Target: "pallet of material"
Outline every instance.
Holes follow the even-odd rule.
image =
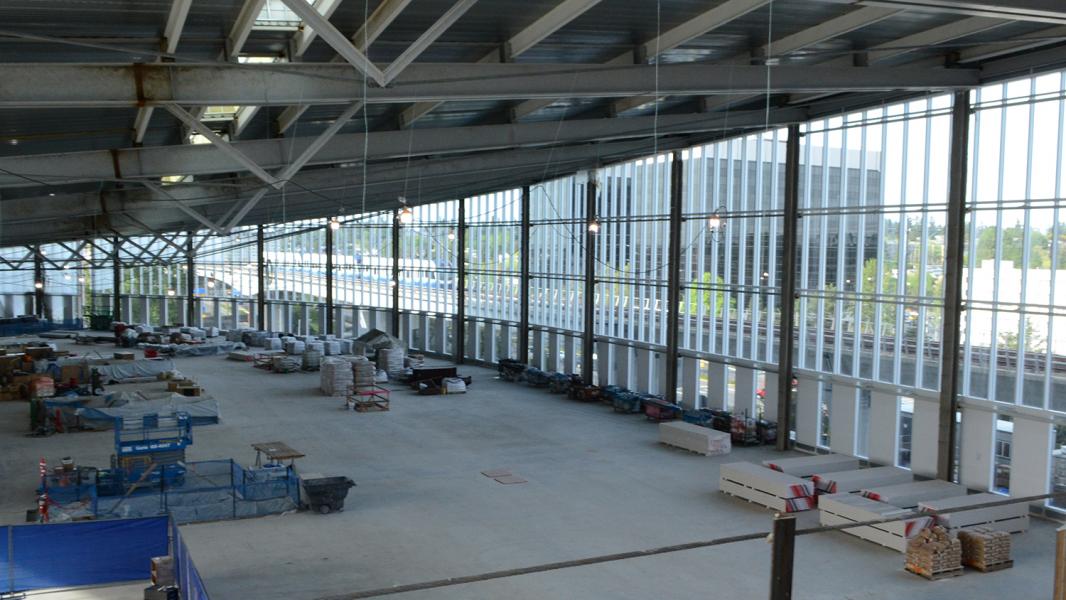
[[[707,456],[730,454],[731,449],[731,438],[730,434],[682,422],[665,422],[659,424],[659,443]]]
[[[948,577],[953,577],[962,574],[962,551],[960,541],[938,525],[923,530],[908,542],[905,561],[905,570],[924,577],[930,580],[936,580]]]
[[[886,466],[864,469],[814,474],[811,479],[816,489],[816,493],[832,494],[857,492],[865,488],[906,483],[913,481],[913,477],[910,471],[896,467]]]
[[[967,492],[966,488],[957,484],[938,480],[923,481],[885,486],[866,488],[860,491],[861,495],[874,500],[878,500],[902,508],[915,508],[921,503],[949,498],[965,496]]]
[[[850,471],[859,469],[860,465],[857,458],[850,456],[838,454],[827,454],[768,460],[764,461],[763,465],[771,469],[797,477],[809,477],[813,475],[841,471]]]
[[[895,518],[912,512],[892,505],[855,494],[842,493],[820,496],[818,503],[820,524],[828,526]],[[903,520],[855,527],[843,530],[843,532],[880,545],[901,553],[906,552],[908,540],[933,522],[931,517],[913,517]]]
[[[1023,502],[966,510],[954,510],[977,505],[1006,500],[1005,496],[989,493],[979,493],[965,496],[921,502],[918,506],[919,511],[938,513],[935,518],[937,523],[951,531],[980,526],[992,530],[1010,533],[1021,533],[1027,531],[1029,523],[1029,509],[1027,504]]]
[[[797,512],[813,509],[816,504],[812,482],[751,463],[740,462],[720,465],[719,489],[723,492],[781,512]]]
[[[972,529],[958,532],[958,538],[961,544],[962,552],[962,564],[983,572],[991,572],[1013,567],[1011,556],[1011,535],[1003,531],[997,531],[984,527],[977,527]]]

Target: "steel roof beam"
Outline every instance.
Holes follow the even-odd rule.
[[[874,6],[883,6],[914,11],[981,16],[1013,21],[1030,21],[1066,24],[1066,7],[1061,0],[863,0],[862,4]],[[836,0],[850,3],[854,0]]]
[[[478,0],[459,0],[446,12],[384,70],[384,86],[393,80],[457,21],[475,4]]]
[[[383,72],[360,50],[310,4],[303,0],[281,0],[286,6],[317,31],[319,36],[325,41],[341,56],[358,71],[369,77],[382,87],[387,83]]]
[[[293,39],[293,55],[299,57],[304,55],[317,35],[317,33],[313,27],[306,23],[301,23],[300,27]],[[329,19],[339,6],[342,0],[315,0],[313,4],[313,8],[326,19]]]
[[[163,52],[167,54],[175,54],[181,34],[185,24],[192,0],[173,0],[164,31],[164,37]],[[138,110],[134,123],[134,142],[138,144],[142,142],[154,110],[154,106],[142,106]]]
[[[283,183],[260,167],[256,162],[244,154],[230,143],[217,135],[206,125],[177,105],[167,105],[166,109],[187,126],[206,138],[212,145],[225,155],[238,163],[269,185],[280,189]],[[179,171],[178,175],[185,175]]]

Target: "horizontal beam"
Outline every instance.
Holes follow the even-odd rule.
[[[326,143],[306,165],[323,165],[362,161],[364,144],[369,150],[368,161],[413,156],[452,154],[535,146],[556,145],[668,135],[762,128],[766,122],[765,111],[736,111],[726,115],[687,114],[617,119],[592,119],[567,121],[565,128],[554,122],[420,129],[415,137],[406,131],[371,132],[368,140],[363,133],[337,135]],[[0,157],[0,188],[37,185],[13,174],[27,175],[47,183],[66,183],[116,180],[116,171],[126,179],[158,179],[164,176],[222,174],[244,171],[246,167],[211,145],[199,144],[4,157]],[[264,169],[279,169],[289,165],[292,156],[302,156],[315,137],[267,139],[231,142],[232,147]],[[770,117],[770,125],[802,122],[808,115],[801,108],[774,111]]]
[[[0,108],[93,107],[180,104],[184,106],[229,105],[345,104],[364,98],[363,78],[346,65],[301,63],[252,65],[163,63],[136,65],[0,63]],[[456,63],[440,64],[413,63],[386,88],[370,87],[365,90],[368,104],[428,101],[587,97],[624,97],[654,93],[673,96],[766,93],[768,81],[765,67],[703,64],[635,65],[577,65]],[[768,89],[772,93],[831,91],[946,90],[974,87],[980,83],[977,70],[920,68],[836,68],[804,66],[781,66],[774,68]]]
[[[883,6],[914,11],[982,16],[1015,21],[1031,21],[1066,24],[1066,5],[1060,0],[863,0],[862,4],[874,6]],[[850,3],[854,0],[835,0]]]

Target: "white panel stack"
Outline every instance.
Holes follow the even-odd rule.
[[[348,361],[338,358],[328,358],[322,361],[320,371],[320,377],[321,389],[326,395],[333,396],[346,396],[354,381],[352,365]]]
[[[901,468],[884,466],[857,470],[833,472],[813,475],[812,480],[819,493],[832,494],[857,492],[865,488],[906,483],[913,481],[913,477],[910,471]]]
[[[731,449],[731,438],[730,434],[683,422],[666,422],[659,424],[659,442],[665,444],[707,456],[730,454]]]
[[[751,463],[741,462],[720,465],[719,491],[721,491],[779,511],[788,512],[798,512],[814,508],[816,503],[812,482]]]
[[[925,481],[861,489],[861,494],[870,499],[882,501],[901,508],[912,508],[917,507],[919,503],[923,502],[963,496],[967,494],[966,488],[956,484],[939,480],[929,480]]]
[[[938,524],[950,530],[954,530],[977,526],[984,526],[994,530],[1012,533],[1021,533],[1027,531],[1029,523],[1029,509],[1027,503],[1012,503],[998,506],[965,510],[943,514],[937,514],[935,518]],[[966,496],[922,502],[917,506],[920,511],[942,513],[947,510],[1007,500],[1004,496],[988,493],[981,493]]]
[[[769,460],[763,461],[763,465],[777,471],[798,477],[809,477],[815,474],[843,471],[859,470],[859,461],[856,457],[839,454],[826,454]]]
[[[896,517],[911,512],[892,505],[853,494],[822,495],[819,499],[819,518],[822,525],[843,525],[856,522],[865,522]],[[908,540],[916,535],[925,527],[931,524],[932,519],[928,517],[917,517],[909,519],[874,525],[869,525],[842,530],[843,532],[881,545],[902,553],[906,551]]]

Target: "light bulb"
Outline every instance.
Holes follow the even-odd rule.
[[[404,206],[399,215],[399,220],[401,224],[409,224],[413,219],[413,213],[409,206]]]
[[[78,278],[78,282],[81,283],[85,283],[86,280],[85,277],[81,276],[79,277]]]
[[[722,224],[722,218],[717,214],[713,214],[708,220],[708,227],[713,231],[719,230]]]
[[[170,296],[175,296],[176,294],[175,290],[171,289],[167,290],[167,295]]]
[[[329,225],[330,229],[335,231],[340,229],[341,224],[340,224],[339,220],[335,217],[330,220],[330,221]]]
[[[448,240],[453,241],[456,239],[456,234],[454,230],[449,230],[447,235],[448,239]]]
[[[212,281],[208,281],[207,283],[207,287],[209,288],[213,288],[215,287],[215,283]]]
[[[600,224],[598,220],[594,218],[589,222],[588,227],[588,231],[594,234],[599,233],[600,229]]]
[[[34,283],[34,287],[37,289],[43,289],[44,285],[44,283],[39,281]]]

